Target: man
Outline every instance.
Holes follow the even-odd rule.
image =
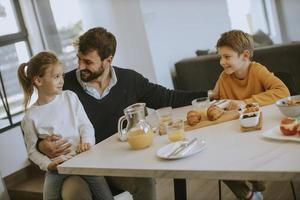
[[[167,106],[178,107],[190,104],[193,99],[202,96],[208,95],[203,92],[189,92],[169,90],[159,85],[151,83],[140,74],[132,70],[119,68],[112,65],[113,58],[116,48],[116,40],[113,34],[108,32],[104,28],[98,27],[89,30],[80,37],[76,45],[78,46],[78,69],[67,73],[65,76],[65,82],[64,89],[72,90],[77,94],[83,105],[87,114],[95,129],[96,143],[100,142],[110,136],[117,132],[117,123],[119,118],[124,114],[123,110],[128,106],[138,102],[145,102],[148,107],[155,109]],[[107,177],[106,177],[110,186],[119,190],[127,190],[132,194],[134,199],[150,200],[155,199],[155,184],[152,178]],[[68,153],[70,144],[69,146],[65,140],[61,140],[57,137],[51,137],[38,143],[38,147],[41,152],[51,157],[63,154]],[[83,194],[82,190],[83,181],[76,178],[72,177],[73,181],[69,180],[65,181],[62,191],[63,197],[71,199],[70,195],[76,194],[77,199],[87,199],[84,197],[79,198],[78,195]],[[55,144],[52,141],[59,140]],[[71,184],[65,185],[72,181],[72,187]],[[75,181],[78,186],[76,188]]]

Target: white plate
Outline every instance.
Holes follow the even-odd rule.
[[[278,140],[282,140],[295,141],[300,142],[300,136],[298,134],[291,136],[286,136],[281,133],[280,128],[281,127],[277,126],[264,132],[262,134],[264,137]]]
[[[206,142],[203,140],[199,140],[195,146],[193,148],[183,155],[167,156],[177,147],[178,147],[181,142],[182,141],[176,142],[174,142],[166,145],[160,148],[156,153],[157,156],[164,159],[178,159],[183,158],[194,155],[195,154],[203,150],[206,146]]]

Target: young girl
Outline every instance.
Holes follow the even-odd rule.
[[[29,158],[43,170],[47,171],[43,191],[43,199],[61,199],[60,193],[62,184],[67,175],[58,174],[57,169],[58,165],[78,153],[89,150],[95,143],[94,130],[85,112],[83,107],[75,93],[68,91],[62,91],[64,82],[63,75],[63,69],[60,62],[54,54],[49,52],[41,52],[30,59],[29,63],[24,63],[19,66],[18,73],[19,80],[24,92],[24,102],[26,112],[21,124],[25,137],[25,141],[27,148]],[[68,155],[51,159],[39,152],[36,147],[38,138],[44,138],[55,134],[67,138],[72,145],[72,151]],[[81,176],[88,183],[94,199],[114,199],[104,177],[88,176]],[[38,97],[35,103],[28,109],[27,108],[34,90],[35,87],[38,93]]]

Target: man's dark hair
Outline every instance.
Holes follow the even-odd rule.
[[[102,61],[111,55],[114,56],[116,50],[116,46],[117,44],[115,36],[111,33],[109,32],[105,29],[101,27],[98,27],[90,29],[89,30],[79,37],[78,41],[74,44],[78,47],[79,52],[83,54],[96,50],[98,54]]]

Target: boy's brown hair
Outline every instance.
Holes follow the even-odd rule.
[[[248,50],[250,53],[250,58],[252,58],[253,54],[253,39],[249,34],[244,32],[240,30],[233,30],[223,33],[218,41],[216,46],[217,48],[225,46],[227,46],[231,48],[240,55],[241,54],[246,50]]]
[[[88,53],[92,51],[96,50],[98,54],[102,61],[111,55],[114,56],[116,50],[116,46],[117,44],[115,36],[111,33],[109,32],[105,29],[101,27],[98,27],[90,29],[89,30],[79,37],[78,41],[75,42],[75,46],[77,46],[79,51],[80,52],[84,54]]]

